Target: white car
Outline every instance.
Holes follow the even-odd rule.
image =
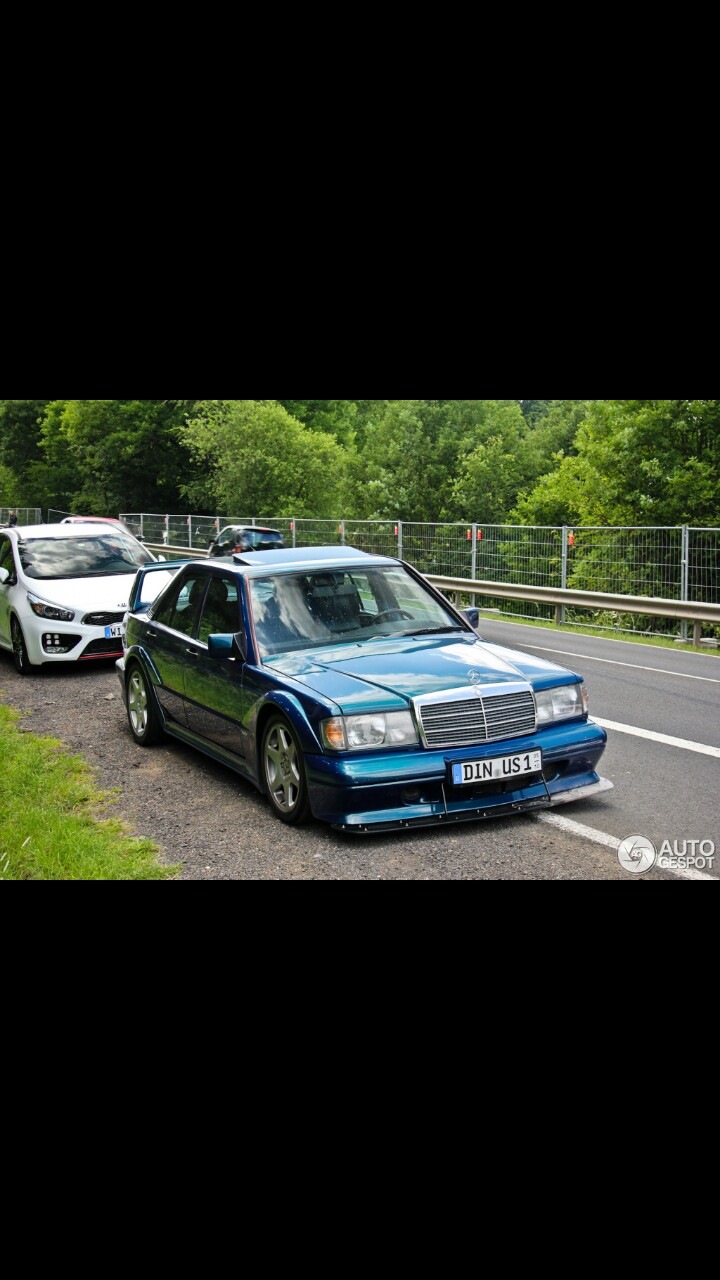
[[[118,528],[101,523],[77,525],[38,525],[0,530],[0,648],[12,652],[18,673],[25,675],[43,664],[114,659],[123,656],[124,619],[138,568],[155,562],[156,558],[133,537]]]

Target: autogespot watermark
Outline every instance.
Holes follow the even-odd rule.
[[[654,869],[674,871],[713,871],[716,854],[716,844],[710,840],[665,840],[659,848],[646,836],[636,835],[627,838],[619,845],[618,858],[621,866],[629,873],[637,876],[644,875]]]

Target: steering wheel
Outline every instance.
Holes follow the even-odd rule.
[[[397,608],[386,610],[380,613],[373,618],[374,623],[386,621],[395,621],[404,619],[409,620],[415,620],[413,615],[402,609]]]

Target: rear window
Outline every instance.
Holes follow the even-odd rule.
[[[280,533],[260,530],[259,531],[250,533],[249,538],[252,544],[258,548],[282,547],[284,544],[284,539]]]
[[[258,551],[284,547],[283,535],[276,531],[257,529],[247,529],[238,532],[238,540],[245,544],[248,549]]]

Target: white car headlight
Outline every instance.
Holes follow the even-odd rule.
[[[75,618],[75,612],[57,605],[50,604],[41,600],[30,593],[27,593],[27,598],[34,613],[43,619],[66,622],[73,622]]]
[[[346,717],[337,717],[324,721],[321,726],[323,744],[332,751],[366,750],[417,745],[419,741],[414,721],[409,711]]]
[[[536,699],[538,715],[538,727],[587,716],[589,706],[588,695],[584,684],[574,684],[536,692]]]

